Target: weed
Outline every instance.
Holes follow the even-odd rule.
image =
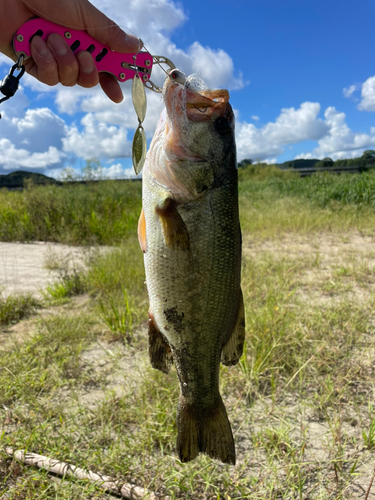
[[[40,307],[40,302],[35,299],[30,293],[26,295],[11,295],[7,297],[2,297],[0,294],[0,327],[3,326],[16,323],[27,316],[31,314],[36,308]]]
[[[73,296],[78,295],[85,293],[87,289],[83,273],[79,271],[76,267],[72,269],[63,268],[59,270],[59,280],[55,282],[50,286],[46,286],[46,292],[43,296],[48,297],[49,294],[53,299],[58,300]]]
[[[371,450],[375,448],[375,419],[373,413],[373,409],[371,403],[369,403],[368,406],[368,410],[370,418],[370,422],[368,426],[367,431],[363,430],[362,433],[363,440],[365,445],[367,449]]]
[[[134,313],[130,309],[128,297],[127,293],[124,287],[122,285],[122,296],[120,297],[120,301],[116,301],[113,296],[109,296],[106,305],[103,300],[99,300],[100,316],[106,326],[109,328],[113,335],[113,340],[117,340],[122,339],[127,342],[130,342],[133,336],[133,317]]]

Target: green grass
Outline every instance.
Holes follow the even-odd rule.
[[[355,229],[370,235],[374,234],[375,220],[375,175],[370,173],[358,174],[344,174],[337,176],[330,174],[320,174],[305,178],[301,178],[292,173],[278,171],[277,176],[270,175],[259,179],[256,170],[254,175],[247,175],[246,169],[239,177],[244,179],[239,185],[241,218],[243,230],[252,234],[266,238],[292,232],[302,234],[316,233],[321,231],[344,232]]]
[[[14,191],[0,190],[0,241],[27,241],[36,240],[62,242],[73,244],[112,244],[121,242],[136,230],[141,204],[141,182],[123,182],[107,181],[88,185],[74,184],[68,183],[62,187],[52,186],[30,186],[22,191]]]
[[[111,331],[113,340],[117,340],[122,339],[128,342],[133,338],[133,317],[134,313],[132,312],[129,304],[128,295],[124,287],[122,287],[122,296],[117,300],[109,294],[107,300],[99,300],[100,316],[103,322]]]
[[[77,225],[65,232],[57,225],[46,239],[115,245],[105,251],[92,251],[81,269],[60,268],[60,278],[47,295],[66,300],[47,303],[51,311],[34,320],[35,334],[0,350],[0,494],[6,491],[10,499],[102,499],[111,497],[86,482],[68,479],[56,484],[45,472],[14,463],[3,452],[6,446],[32,451],[131,482],[173,499],[344,500],[344,490],[356,476],[358,469],[373,453],[375,438],[375,410],[373,404],[374,355],[374,255],[358,247],[355,254],[348,246],[354,236],[373,234],[374,218],[371,197],[352,193],[365,188],[362,176],[299,178],[274,174],[272,166],[266,171],[241,172],[240,200],[244,245],[242,284],[246,311],[246,344],[240,363],[234,367],[221,367],[221,389],[236,440],[238,463],[234,468],[200,456],[190,464],[181,464],[175,455],[176,411],[179,389],[174,367],[168,376],[152,369],[147,358],[147,296],[144,284],[143,258],[135,233],[140,188],[131,186],[135,202],[128,212],[112,211],[105,215],[104,204],[96,204],[96,217],[104,225],[92,241],[88,227],[77,211]],[[105,185],[81,191],[86,204],[93,197],[102,200],[111,193]],[[17,195],[21,207],[28,196],[47,196],[36,187]],[[127,229],[122,233],[114,229],[117,215]],[[81,196],[80,187],[72,186],[72,198]],[[84,292],[86,303],[74,298]],[[327,237],[326,247],[320,246]]]
[[[2,297],[0,294],[0,328],[4,326],[16,323],[33,313],[40,304],[30,293],[25,295],[12,296]]]
[[[241,210],[243,229],[266,237],[287,231],[308,233],[312,231],[346,231],[354,228],[372,234],[375,226],[375,177],[374,173],[332,175],[322,174],[301,178],[296,174],[279,170],[275,167],[251,165],[239,171]],[[22,192],[0,190],[0,241],[30,241],[35,240],[52,241],[79,245],[117,245],[135,233],[141,206],[141,183],[108,181],[85,185],[68,183],[62,187],[50,186],[30,186]],[[310,217],[310,211],[314,211],[314,217]]]

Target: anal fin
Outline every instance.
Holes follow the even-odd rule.
[[[156,208],[156,212],[159,216],[162,225],[166,246],[171,249],[176,250],[190,250],[190,240],[188,230],[185,223],[181,217],[177,209],[177,203],[171,198],[167,198]]]
[[[221,356],[221,363],[225,365],[234,365],[238,362],[241,357],[243,351],[243,347],[245,336],[245,319],[244,304],[242,291],[240,288],[239,301],[239,306],[235,326],[233,331],[227,342],[222,349]]]
[[[169,372],[173,362],[173,359],[171,349],[167,340],[157,327],[154,320],[152,313],[149,313],[149,326],[148,330],[149,340],[149,346],[148,350],[151,364],[153,368],[157,369],[165,373]]]

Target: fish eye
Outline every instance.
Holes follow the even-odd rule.
[[[230,131],[230,125],[228,120],[224,117],[220,117],[215,120],[214,125],[216,131],[221,134],[224,134]]]
[[[199,112],[203,113],[207,113],[206,112],[208,108],[209,107],[205,107],[201,108],[194,106],[196,110],[197,109]]]

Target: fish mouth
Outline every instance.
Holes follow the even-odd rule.
[[[172,80],[165,84],[163,94],[168,116],[173,119],[175,117],[182,116],[184,113],[188,119],[195,122],[205,121],[218,118],[219,116],[224,115],[228,108],[229,104],[229,92],[225,89],[213,89],[196,91]]]

